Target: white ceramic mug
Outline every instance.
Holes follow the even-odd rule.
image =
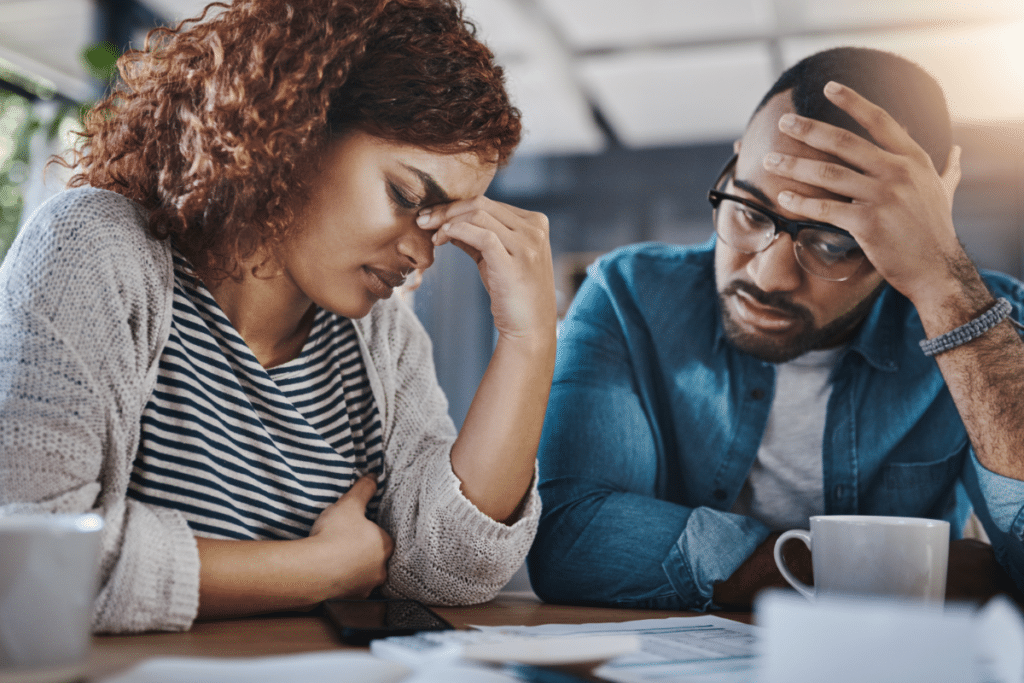
[[[56,683],[76,680],[83,676],[91,642],[91,615],[97,587],[99,550],[103,519],[95,514],[16,515],[0,517],[0,683]]]
[[[805,597],[813,601],[816,595],[836,594],[907,598],[942,603],[945,595],[949,541],[949,522],[920,518],[846,515],[810,517],[810,530],[790,530],[781,535],[774,547],[775,560],[784,578]],[[801,539],[811,552],[815,586],[809,586],[795,577],[786,565],[782,556],[782,545],[791,538]]]

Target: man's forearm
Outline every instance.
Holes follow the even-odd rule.
[[[958,409],[979,461],[988,469],[1003,476],[1024,480],[1024,396],[1024,343],[1010,320],[1004,320],[977,338],[935,356],[936,361]],[[939,302],[917,307],[927,336],[933,338],[949,331],[976,317],[994,305],[995,301],[972,266],[965,273],[962,264],[958,290]]]

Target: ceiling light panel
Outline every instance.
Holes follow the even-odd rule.
[[[625,145],[632,147],[647,147],[694,143],[729,141],[741,135],[753,109],[775,78],[766,44],[759,42],[725,48],[706,48],[632,55],[589,58],[581,63],[581,72],[592,96]]]
[[[601,152],[606,144],[605,137],[596,124],[589,106],[573,84],[565,83],[560,74],[535,61],[510,65],[507,71],[508,88],[513,102],[522,112],[523,122],[523,138],[516,155],[542,155],[587,154]]]
[[[769,0],[618,0],[537,0],[569,45],[579,51],[651,44],[704,42],[715,39],[758,36],[773,32],[775,24],[774,11]]]
[[[496,61],[504,67],[510,96],[523,115],[523,139],[516,155],[597,153],[605,147],[605,137],[595,123],[570,59],[542,15],[529,11],[524,3],[507,0],[465,0],[466,16],[477,24],[479,37],[495,52]]]

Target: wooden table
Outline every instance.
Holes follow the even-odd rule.
[[[339,641],[331,626],[319,614],[284,614],[196,623],[190,631],[183,633],[153,633],[125,636],[98,636],[94,638],[86,682],[97,683],[107,677],[125,670],[147,658],[170,655],[227,657],[232,656],[263,656],[351,648]],[[435,608],[438,613],[459,629],[473,625],[536,625],[552,623],[575,623],[614,622],[674,616],[694,616],[696,613],[653,610],[635,610],[542,604],[532,595],[504,594],[490,602],[477,606]],[[717,613],[750,624],[751,613]]]

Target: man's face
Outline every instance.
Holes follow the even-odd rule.
[[[770,362],[785,362],[809,350],[834,347],[846,341],[869,310],[884,281],[866,260],[850,279],[839,282],[828,281],[807,273],[797,262],[791,237],[783,233],[762,253],[750,255],[736,251],[719,239],[716,244],[715,271],[725,333],[730,342],[739,349]],[[788,189],[804,196],[836,198],[833,194],[822,189],[773,175],[763,168],[762,159],[771,151],[814,159],[838,160],[791,138],[778,130],[778,120],[785,113],[794,111],[788,91],[776,96],[754,117],[742,138],[735,170],[724,190],[755,202],[787,218],[804,218],[781,209],[776,200],[780,192]]]

